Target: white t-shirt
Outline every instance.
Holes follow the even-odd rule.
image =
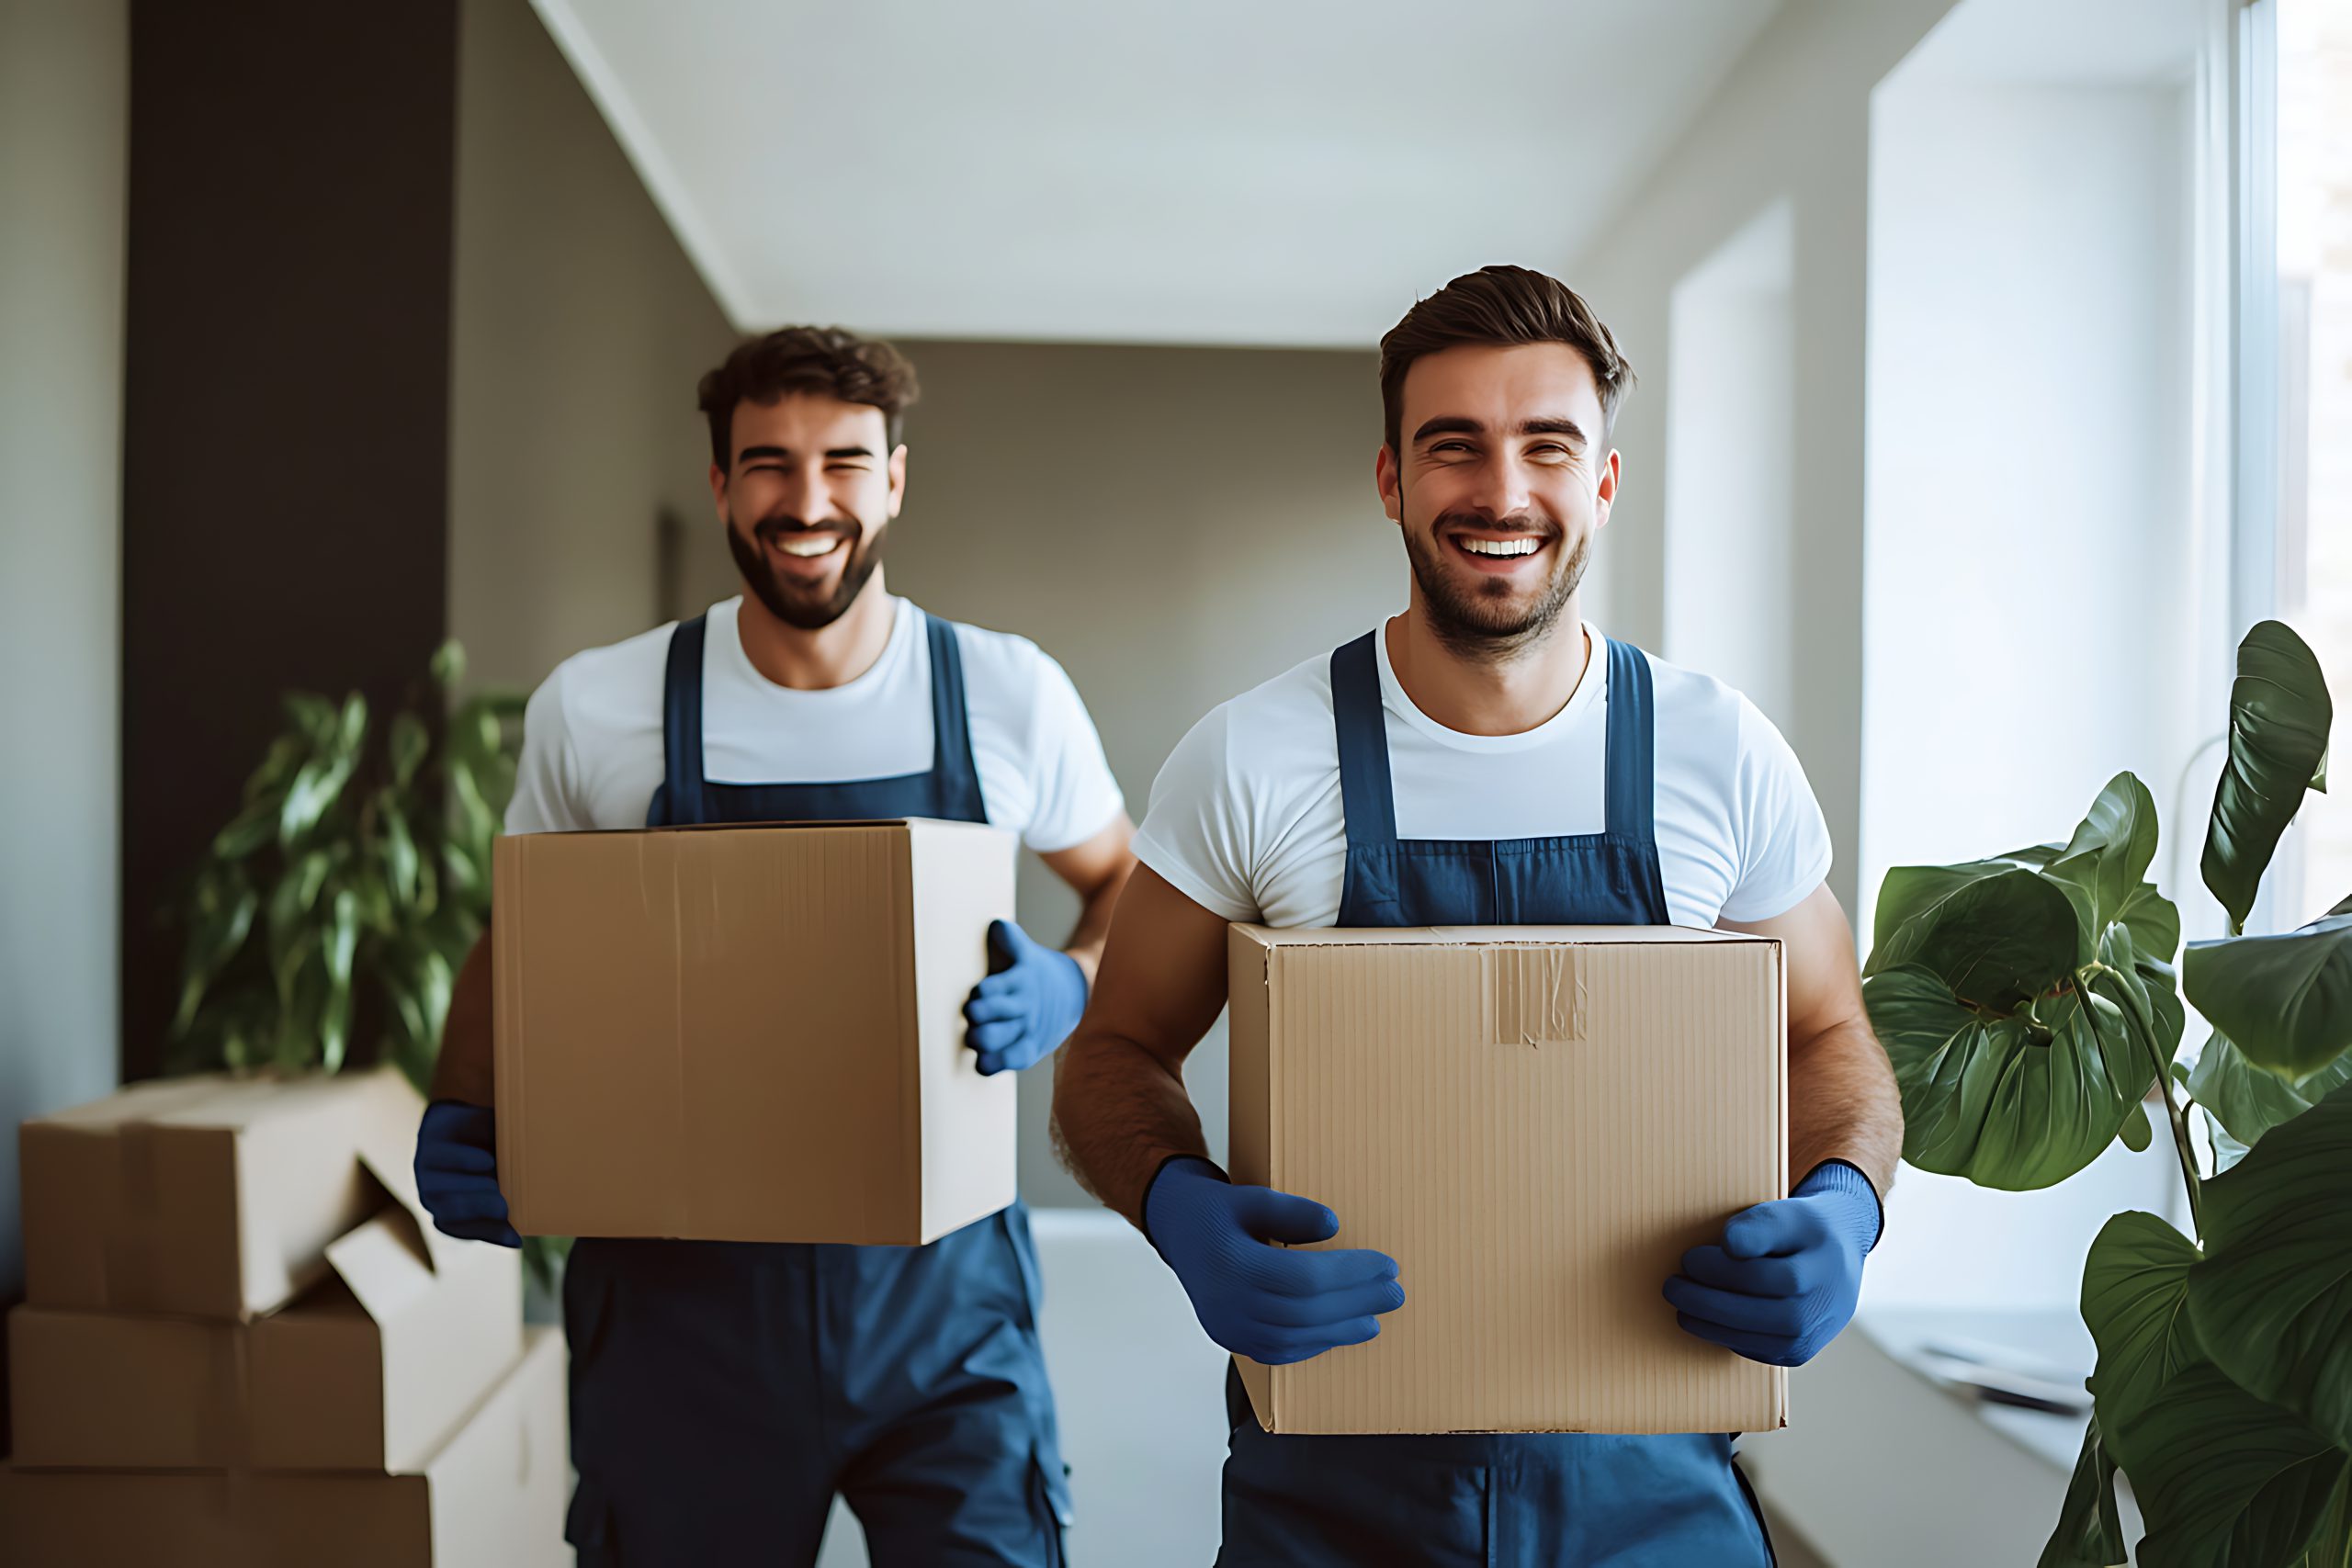
[[[709,608],[703,661],[704,765],[707,778],[715,784],[828,783],[889,777],[927,771],[934,755],[925,612],[894,595],[891,637],[876,663],[845,685],[820,690],[794,690],[772,683],[752,666],[740,641],[737,598]],[[672,628],[665,626],[616,644],[579,653],[558,667],[529,699],[516,787],[505,816],[507,832],[642,828],[653,794],[664,779],[663,684]],[[988,818],[1041,853],[1074,847],[1109,826],[1124,802],[1089,715],[1069,678],[1054,660],[1024,637],[958,626],[971,746]]]
[[[1160,770],[1134,849],[1142,862],[1202,907],[1225,918],[1293,929],[1337,923],[1347,849],[1328,653],[1214,709],[1180,743]],[[1772,724],[1740,694],[1714,679],[1652,659],[1655,738],[1655,831],[1670,924],[1696,927],[1770,919],[1795,907],[1821,883],[1832,861],[1827,828],[1797,759]],[[1591,659],[1565,708],[1533,730],[1504,737],[1472,736],[1446,728],[1415,707],[1394,675],[1385,635],[1374,637],[1399,838],[1484,840],[1600,833],[1605,828],[1606,643],[1589,624]]]

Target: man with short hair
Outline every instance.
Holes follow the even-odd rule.
[[[1076,931],[1058,952],[1001,920],[988,932],[992,969],[965,1008],[978,1072],[1023,1069],[1054,1051],[1078,1020],[1113,906],[1132,866],[1131,826],[1086,709],[1062,669],[1027,639],[941,621],[887,592],[882,562],[907,484],[901,416],[917,393],[911,367],[891,346],[835,329],[792,328],[742,344],[701,382],[715,506],[746,592],[693,619],[567,660],[531,697],[509,832],[735,822],[921,817],[989,822],[1016,831],[1085,901]],[[1037,1270],[1024,1205],[1012,1207],[922,1247],[582,1239],[571,1248],[563,1293],[571,1359],[572,1459],[581,1474],[567,1529],[583,1566],[813,1562],[836,1493],[857,1512],[875,1564],[1058,1564],[1068,1494],[1035,1321]],[[461,976],[416,1155],[419,1186],[438,1226],[455,1235],[516,1244],[496,1181],[487,935]]]
[[[1225,1003],[1227,921],[1285,927],[1556,924],[1716,925],[1780,938],[1786,946],[1792,1197],[1743,1211],[1662,1286],[1684,1329],[1755,1359],[1792,1366],[1815,1355],[1849,1319],[1901,1146],[1900,1099],[1865,1017],[1848,922],[1827,886],[1829,835],[1796,759],[1770,722],[1731,688],[1603,636],[1581,617],[1578,583],[1620,483],[1609,427],[1633,375],[1607,329],[1573,290],[1542,274],[1500,265],[1465,276],[1414,307],[1383,341],[1380,375],[1386,426],[1374,479],[1412,568],[1408,608],[1369,634],[1217,707],[1182,741],[1159,775],[1092,1001],[1057,1070],[1056,1121],[1067,1158],[1092,1191],[1143,1229],[1183,1285],[1209,1337],[1235,1353],[1281,1364],[1372,1338],[1413,1285],[1394,1259],[1366,1249],[1297,1249],[1340,1235],[1345,1220],[1311,1198],[1235,1185],[1209,1160],[1181,1066]],[[1725,1435],[1273,1436],[1260,1428],[1231,1376],[1222,1564],[1402,1562],[1761,1565],[1770,1551]]]

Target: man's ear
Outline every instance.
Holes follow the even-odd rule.
[[[723,522],[726,515],[728,472],[714,461],[709,467],[708,475],[715,509]]]
[[[1620,454],[1613,446],[1607,455],[1597,487],[1594,528],[1596,533],[1607,525],[1618,488],[1621,473]]]
[[[1385,514],[1393,522],[1401,523],[1401,474],[1393,450],[1385,442],[1375,456],[1375,485],[1383,504]]]
[[[907,446],[902,442],[893,449],[888,461],[888,515],[893,519],[897,518],[903,503],[907,479]]]

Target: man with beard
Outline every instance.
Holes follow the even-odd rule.
[[[911,367],[891,346],[834,329],[791,328],[743,344],[701,381],[716,509],[747,592],[687,621],[567,660],[529,700],[511,833],[731,822],[920,817],[990,822],[1016,831],[1084,900],[1076,931],[1060,952],[1001,921],[989,931],[992,970],[965,1006],[979,1072],[1021,1070],[1052,1054],[1078,1020],[1115,898],[1132,866],[1131,826],[1090,717],[1064,671],[1029,640],[941,621],[886,591],[883,560],[908,477],[900,420],[917,392]],[[581,1239],[571,1250],[563,1291],[571,1362],[572,1459],[581,1475],[567,1527],[583,1566],[812,1562],[835,1494],[850,1501],[876,1564],[1058,1564],[1066,1477],[1034,1316],[1036,1268],[1024,1206],[1009,1209],[920,1248]],[[459,1236],[516,1245],[496,1181],[487,935],[461,976],[416,1155],[419,1186],[439,1228]]]
[[[1890,1069],[1867,1026],[1846,918],[1822,880],[1831,860],[1826,829],[1797,761],[1770,722],[1730,688],[1607,637],[1581,618],[1578,582],[1620,484],[1610,421],[1633,377],[1609,332],[1577,294],[1544,275],[1500,265],[1459,278],[1410,310],[1381,344],[1385,439],[1374,461],[1378,494],[1407,545],[1412,588],[1403,615],[1216,709],[1176,748],[1159,776],[1090,1010],[1058,1066],[1055,1115],[1067,1157],[1093,1191],[1141,1228],[1177,1275],[1214,1341],[1265,1363],[1292,1362],[1372,1338],[1414,1285],[1394,1259],[1366,1249],[1293,1249],[1339,1237],[1347,1221],[1307,1196],[1234,1185],[1209,1159],[1181,1065],[1226,1001],[1226,924],[1241,919],[1283,927],[1623,923],[1729,927],[1786,942],[1792,1197],[1742,1212],[1661,1286],[1685,1330],[1756,1359],[1793,1366],[1815,1354],[1849,1319],[1901,1145],[1900,1105]],[[1223,1564],[1413,1562],[1762,1565],[1770,1550],[1724,1435],[1271,1436],[1251,1419],[1238,1378],[1229,1378]]]

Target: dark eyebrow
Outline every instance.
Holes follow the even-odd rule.
[[[1413,440],[1416,446],[1442,434],[1483,434],[1487,429],[1479,421],[1463,416],[1438,416],[1428,421],[1416,431]],[[1524,435],[1550,434],[1563,436],[1580,446],[1585,443],[1584,432],[1575,421],[1565,417],[1550,416],[1531,418],[1519,423],[1518,434]]]
[[[1521,435],[1552,434],[1564,436],[1579,446],[1584,444],[1585,438],[1582,429],[1575,421],[1563,417],[1539,417],[1523,421],[1519,428]]]
[[[744,462],[758,458],[769,458],[788,461],[792,456],[787,448],[770,445],[747,446],[738,456],[738,462]],[[828,458],[873,457],[873,452],[862,445],[830,448],[824,453]]]
[[[1412,441],[1418,446],[1435,435],[1453,434],[1478,434],[1484,433],[1484,426],[1478,421],[1462,416],[1438,416],[1429,420],[1416,431]]]

